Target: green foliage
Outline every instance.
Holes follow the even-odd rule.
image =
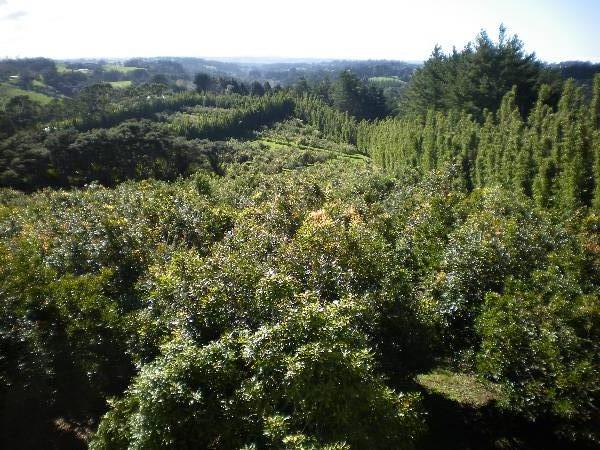
[[[317,150],[348,154],[358,158],[362,156],[357,154],[357,150],[355,146],[344,142],[336,143],[324,137],[324,133],[315,126],[304,123],[301,119],[295,118],[282,122],[278,122],[271,127],[261,132],[259,136],[265,145],[285,147],[291,146],[310,151],[307,155],[311,155]]]
[[[64,122],[57,123],[57,125],[69,124],[82,131],[100,127],[107,128],[129,119],[153,118],[155,114],[165,111],[174,111],[186,107],[200,106],[211,107],[230,107],[244,101],[240,96],[221,96],[213,94],[186,93],[166,95],[149,94],[142,98],[137,96],[127,97],[120,101],[114,102],[108,102],[106,98],[100,96],[100,100],[105,101],[90,111],[90,105],[98,104],[98,96],[83,97],[80,101],[79,107],[82,112],[82,116],[75,116]],[[91,94],[96,94],[93,90]]]
[[[210,89],[210,88],[212,84],[212,79],[209,74],[203,73],[198,73],[194,78],[194,83],[196,86],[196,90],[200,93],[205,92]]]
[[[45,186],[80,186],[95,180],[109,187],[126,180],[153,178],[171,180],[203,168],[219,173],[219,146],[200,143],[190,139],[225,138],[250,135],[252,131],[276,121],[286,119],[293,111],[293,101],[279,94],[260,97],[223,96],[192,94],[178,95],[130,103],[107,103],[110,93],[105,87],[98,86],[81,96],[85,101],[84,116],[73,118],[73,125],[82,130],[87,130],[93,126],[107,126],[118,123],[116,127],[86,131],[50,126],[39,132],[22,132],[0,142],[0,186],[8,186],[30,191]],[[5,115],[6,134],[13,135],[19,114]],[[158,112],[167,123],[157,123],[149,120],[121,121],[130,117],[155,119]],[[164,111],[170,108],[181,108],[186,106],[194,109],[169,115]],[[28,112],[26,120],[36,120]]]
[[[312,212],[296,232],[294,239],[289,247],[283,250],[283,258],[286,265],[285,272],[290,273],[310,289],[318,292],[323,298],[334,300],[353,293],[360,294],[378,289],[380,281],[387,269],[386,255],[389,251],[382,237],[368,228],[356,210],[351,207],[345,210],[339,211],[340,205],[328,205],[323,209]],[[335,214],[328,212],[337,210]]]
[[[488,292],[501,292],[507,277],[526,277],[536,268],[544,265],[546,256],[556,242],[555,232],[545,217],[536,212],[528,201],[499,190],[475,191],[468,200],[464,212],[466,217],[460,223],[448,236],[448,243],[437,275],[432,285],[432,295],[439,303],[439,309],[456,330],[457,335],[468,335],[471,331],[469,324],[472,319],[478,315],[484,296]]]
[[[398,175],[414,173],[420,177],[430,170],[441,169],[454,165],[461,170],[457,173],[456,183],[465,187],[471,187],[472,167],[477,147],[477,125],[466,115],[434,113],[432,111],[424,122],[417,118],[393,118],[382,120],[371,125],[363,124],[358,128],[357,145],[360,149],[367,151],[373,160],[390,172]]]
[[[597,130],[600,129],[600,74],[598,74],[594,77],[591,108],[591,118],[592,122],[591,126]]]

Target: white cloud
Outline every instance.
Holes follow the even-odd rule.
[[[28,15],[29,14],[25,11],[15,11],[15,12],[7,14],[7,15],[1,17],[0,20],[18,20]]]

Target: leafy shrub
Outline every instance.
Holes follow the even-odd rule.
[[[184,336],[177,338],[163,348],[163,356],[142,370],[123,400],[119,400],[104,418],[92,445],[94,449],[115,448],[127,445],[131,448],[236,448],[251,443],[272,448],[313,439],[322,444],[345,442],[353,448],[412,448],[414,439],[422,429],[417,397],[413,395],[399,395],[387,388],[373,371],[372,358],[361,335],[352,324],[356,316],[361,314],[359,305],[347,302],[322,307],[315,294],[306,294],[298,301],[299,307],[289,311],[286,317],[276,325],[262,327],[254,333],[245,331],[230,333],[205,346],[199,346]]]

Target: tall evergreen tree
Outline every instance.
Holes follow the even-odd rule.
[[[558,205],[569,212],[583,204],[587,192],[586,185],[587,178],[585,165],[588,158],[587,143],[584,134],[585,132],[583,98],[580,87],[575,86],[574,80],[567,80],[559,104],[556,123],[558,140],[555,147],[555,159],[559,170],[557,188]]]
[[[533,164],[534,175],[532,189],[532,194],[534,198],[539,206],[546,206],[550,198],[553,179],[547,178],[553,175],[552,149],[554,142],[554,134],[553,129],[554,115],[552,109],[548,104],[548,100],[551,94],[550,87],[546,85],[542,85],[540,89],[536,103],[528,119],[528,129],[527,144],[531,149]]]
[[[350,71],[343,71],[334,85],[333,92],[333,100],[334,106],[338,109],[356,117],[361,116],[361,92],[362,88],[360,80]]]
[[[558,73],[544,67],[536,58],[534,54],[527,54],[524,49],[524,44],[515,36],[507,36],[505,27],[500,27],[498,42],[492,41],[484,30],[460,52],[455,50],[447,56],[436,46],[429,60],[415,73],[410,82],[403,103],[403,112],[408,113],[416,113],[424,115],[429,108],[440,110],[457,109],[467,111],[480,121],[484,121],[484,110],[496,111],[499,107],[503,96],[517,85],[518,96],[516,102],[522,114],[527,115],[537,96],[537,89],[543,82],[558,79]]]
[[[411,79],[409,86],[402,103],[402,110],[406,113],[413,113],[424,114],[428,109],[441,110],[446,109],[448,106],[444,99],[447,83],[448,59],[439,45],[436,45],[430,57],[422,67],[417,70]]]
[[[428,171],[436,169],[437,165],[436,133],[436,114],[434,110],[429,110],[426,117],[425,126],[423,130],[422,143],[422,160],[421,164],[424,171]]]
[[[495,154],[494,142],[495,134],[495,123],[493,114],[487,110],[485,116],[485,120],[479,134],[479,145],[475,160],[475,169],[474,174],[475,187],[481,188],[492,183],[494,178]]]
[[[594,188],[593,195],[592,205],[596,211],[600,211],[600,130],[594,130],[592,137],[592,147],[593,169]]]
[[[502,103],[498,112],[498,134],[502,151],[500,163],[498,168],[502,184],[508,187],[522,191],[530,184],[527,149],[523,145],[523,139],[522,135],[523,125],[516,102],[516,98],[517,94],[515,85],[511,91],[504,96]]]
[[[600,73],[595,76],[593,83],[592,94],[591,111],[592,129],[600,130]]]
[[[600,210],[600,74],[597,74],[594,79],[592,95],[592,100],[590,108],[590,130],[592,135],[591,140],[591,153],[593,161],[593,176],[594,182],[593,205],[596,210]]]
[[[198,92],[206,92],[211,89],[213,84],[213,80],[211,76],[205,73],[197,73],[194,78],[194,83]]]
[[[260,82],[257,81],[253,81],[250,85],[249,91],[250,95],[255,96],[262,96],[265,94],[265,90],[263,86]]]

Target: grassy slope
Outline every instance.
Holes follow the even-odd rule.
[[[128,73],[132,72],[136,70],[146,70],[142,68],[124,66],[116,64],[108,64],[103,66],[104,70],[107,71],[115,71],[123,73]]]
[[[369,157],[365,155],[357,153],[345,153],[332,150],[326,148],[312,147],[292,142],[288,143],[270,138],[266,138],[262,137],[256,141],[272,149],[279,149],[292,148],[306,150],[325,151],[334,154],[338,157],[353,161],[361,161],[365,162],[370,161]]]
[[[403,82],[399,77],[393,76],[378,76],[376,77],[371,77],[370,76],[369,81],[374,82],[392,82],[397,81],[403,83]]]
[[[42,104],[48,104],[52,99],[52,97],[36,92],[32,91],[24,90],[8,83],[0,83],[0,104],[4,104],[13,97],[23,95],[28,96],[31,100],[36,101]]]
[[[124,81],[109,82],[109,83],[113,88],[122,89],[130,87],[132,85],[132,81],[128,80]]]
[[[430,392],[437,393],[448,399],[456,402],[464,406],[469,406],[477,408],[485,406],[493,402],[501,399],[501,394],[499,386],[481,380],[470,374],[461,373],[438,369],[428,374],[418,375],[416,382]]]

